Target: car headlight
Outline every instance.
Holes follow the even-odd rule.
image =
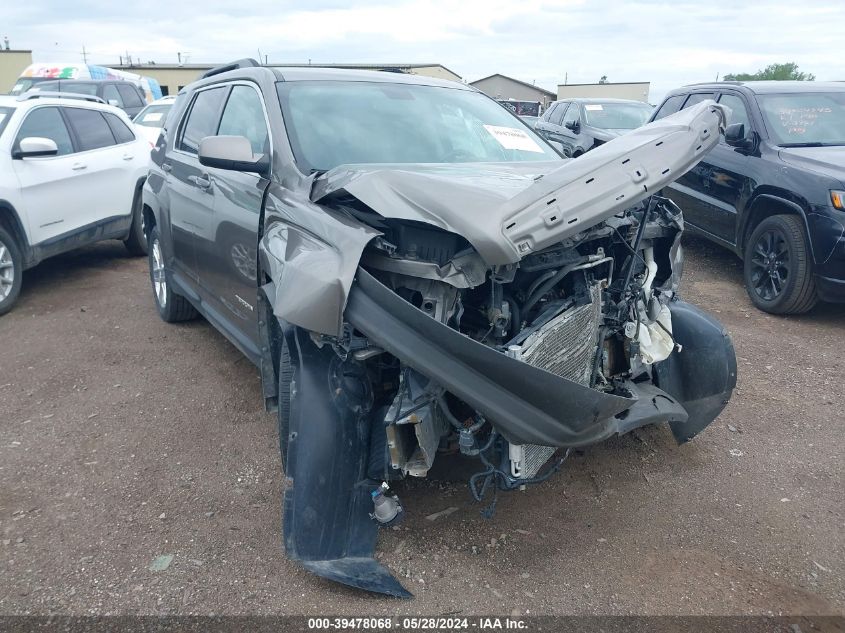
[[[845,210],[845,191],[839,190],[831,190],[830,195],[832,204],[836,209],[841,210]]]

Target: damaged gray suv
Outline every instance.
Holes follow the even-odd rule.
[[[267,68],[246,59],[211,71],[180,93],[158,140],[143,196],[152,286],[159,314],[168,323],[203,315],[259,368],[268,410],[277,411],[282,462],[288,482],[284,500],[284,543],[287,555],[321,577],[397,597],[411,595],[373,556],[378,528],[402,520],[403,507],[392,485],[406,477],[425,477],[436,461],[451,453],[474,457],[479,465],[468,486],[477,500],[544,480],[558,469],[569,451],[648,424],[667,423],[679,444],[701,432],[724,408],[736,383],[736,362],[731,340],[720,323],[680,298],[682,215],[672,201],[653,195],[695,165],[720,138],[726,109],[712,102],[704,102],[609,142],[573,162],[562,159],[517,117],[480,92],[457,83],[401,74],[309,68]]]

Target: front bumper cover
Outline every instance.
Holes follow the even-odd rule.
[[[673,389],[663,389],[649,383],[627,384],[632,397],[623,397],[598,391],[514,359],[469,338],[435,320],[402,299],[360,267],[345,312],[347,320],[376,344],[441,385],[484,415],[510,443],[562,447],[586,446],[646,424],[670,421],[674,428],[695,427],[695,432],[674,434],[685,441],[712,421],[727,403],[736,381],[735,355],[730,339],[718,323],[692,306],[678,301],[670,305],[674,319],[695,320],[697,328],[678,328],[694,337],[705,337],[711,358],[708,376],[695,371],[696,363],[675,361],[669,367],[673,380],[664,381]],[[691,419],[682,399],[687,382],[697,383],[704,396],[722,403]],[[701,343],[690,339],[688,351],[672,355],[688,357]],[[675,339],[683,348],[688,342]],[[684,367],[682,374],[674,367]]]

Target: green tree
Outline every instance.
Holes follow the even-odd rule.
[[[599,83],[600,84],[604,84],[608,83],[608,80],[606,75],[604,75],[600,78]]]
[[[761,70],[759,70],[755,73],[746,73],[728,74],[724,76],[724,81],[749,81],[772,80],[785,80],[814,81],[816,77],[812,74],[799,71],[797,63],[792,62],[779,64],[772,64]]]

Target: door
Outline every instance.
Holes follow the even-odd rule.
[[[208,177],[214,190],[213,216],[209,218],[210,226],[197,234],[197,253],[200,282],[205,294],[215,303],[214,307],[232,325],[232,333],[247,353],[258,354],[257,305],[258,288],[257,267],[258,229],[264,194],[269,183],[268,177],[251,173],[209,168]],[[223,111],[217,134],[247,137],[255,154],[271,154],[269,128],[260,91],[254,85],[244,83],[233,86]]]
[[[65,107],[64,111],[78,150],[78,165],[82,167],[79,178],[79,185],[95,192],[93,199],[81,212],[81,225],[86,226],[120,218],[130,218],[136,185],[135,171],[132,167],[136,153],[126,145],[119,145],[104,114],[97,110],[78,107]]]
[[[685,218],[693,227],[708,231],[702,224],[708,213],[701,184],[703,175],[708,169],[699,163],[671,184],[666,187],[667,194],[682,210]],[[681,110],[708,99],[715,99],[715,94],[711,92],[691,93],[684,103]]]
[[[746,150],[727,145],[722,137],[719,142],[692,171],[690,186],[696,190],[697,196],[696,204],[690,204],[690,211],[686,215],[688,221],[696,227],[731,244],[736,242],[737,208],[744,192],[751,192],[751,187],[748,181],[749,161],[753,159]],[[731,112],[728,124],[741,123],[745,126],[746,135],[750,135],[753,130],[746,104],[737,93],[724,93],[719,97],[719,102],[729,107]]]
[[[89,205],[96,204],[97,186],[88,179],[79,179],[86,166],[83,157],[76,153],[70,132],[59,106],[45,106],[32,109],[25,117],[15,137],[13,152],[19,148],[20,140],[29,137],[40,137],[52,139],[58,147],[58,155],[49,157],[17,159],[12,161],[12,166],[21,188],[21,196],[25,214],[29,219],[32,245],[41,244],[83,227]]]
[[[197,234],[209,230],[209,219],[213,211],[214,191],[205,168],[199,164],[197,156],[199,142],[204,138],[215,134],[222,106],[229,87],[218,86],[197,92],[179,127],[174,144],[163,160],[162,167],[166,174],[166,184],[169,194],[169,212],[172,240],[172,262],[168,262],[176,272],[181,273],[186,277],[185,282],[195,286],[198,282],[198,276],[195,252],[195,237],[208,242],[212,236]]]
[[[566,154],[565,148],[562,143],[563,137],[561,133],[562,127],[562,122],[566,112],[570,107],[570,102],[563,102],[558,104],[550,116],[543,129],[543,134],[547,140],[554,144],[557,149],[562,153]]]

